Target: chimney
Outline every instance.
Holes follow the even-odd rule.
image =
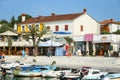
[[[85,12],[87,11],[85,7],[83,10],[83,13],[87,13]]]
[[[26,17],[26,14],[23,13],[21,16],[22,16],[22,22],[24,22]]]
[[[51,16],[55,16],[55,13],[51,13]]]
[[[112,17],[110,20],[113,21]]]

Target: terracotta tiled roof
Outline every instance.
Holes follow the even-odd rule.
[[[120,22],[117,22],[112,19],[108,19],[110,20],[105,20],[100,22],[101,25],[112,24],[110,23],[116,24],[120,24]]]
[[[43,22],[57,21],[66,20],[72,20],[84,14],[86,12],[84,12],[80,13],[68,14],[56,15],[53,13],[49,16],[40,16],[35,18],[31,18],[23,22],[19,23],[20,24],[32,23]]]

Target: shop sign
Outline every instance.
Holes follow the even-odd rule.
[[[100,38],[102,39],[100,40],[104,41],[108,40],[108,37],[106,36],[104,36]]]
[[[85,34],[85,41],[93,41],[93,34]]]

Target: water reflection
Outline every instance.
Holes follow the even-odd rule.
[[[4,76],[0,76],[0,80],[60,80],[56,78],[48,78],[36,77],[15,77],[12,75],[8,75]]]

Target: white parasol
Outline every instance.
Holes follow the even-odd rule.
[[[13,32],[8,30],[8,31],[1,33],[0,35],[9,36],[15,36],[19,35]]]

